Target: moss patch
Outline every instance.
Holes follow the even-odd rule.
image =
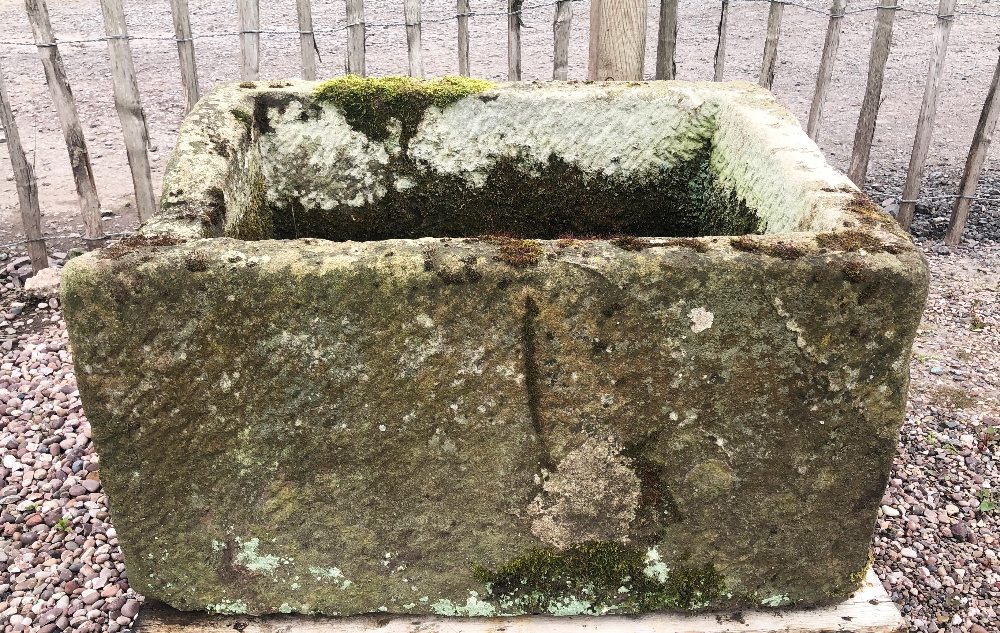
[[[135,235],[123,239],[109,246],[101,251],[100,258],[107,259],[117,260],[143,247],[167,246],[177,245],[181,243],[185,240],[172,236],[166,235],[155,235],[151,236],[139,235]]]
[[[230,114],[244,125],[247,132],[250,133],[252,129],[252,125],[253,121],[252,116],[249,112],[236,108],[230,110]]]
[[[610,243],[619,248],[630,251],[640,251],[652,247],[653,245],[649,240],[642,238],[631,236],[619,236],[610,240]]]
[[[689,248],[701,253],[709,252],[709,247],[707,243],[701,240],[694,238],[676,238],[667,240],[663,244],[663,246],[675,246]]]
[[[776,242],[767,242],[755,239],[747,235],[732,239],[730,242],[732,246],[738,250],[746,252],[759,252],[770,256],[788,260],[801,257],[807,253],[806,249],[794,244],[780,241]]]
[[[544,254],[544,249],[536,240],[515,238],[503,236],[485,236],[482,240],[499,246],[494,259],[518,268],[524,268],[537,265],[541,260]]]
[[[384,141],[391,135],[390,123],[394,118],[402,124],[401,144],[406,148],[406,141],[413,136],[427,108],[432,106],[443,108],[467,96],[485,91],[493,87],[492,81],[452,76],[429,80],[416,80],[410,77],[396,76],[377,78],[367,78],[354,75],[348,75],[324,82],[316,88],[314,95],[315,101],[333,103],[342,111],[349,124],[375,141]]]
[[[816,237],[817,244],[822,248],[840,251],[851,251],[866,250],[872,252],[883,250],[883,245],[880,239],[876,236],[861,230],[845,230],[841,231],[820,233]]]
[[[492,570],[477,566],[474,571],[476,578],[488,585],[491,599],[497,601],[504,610],[512,608],[529,613],[545,612],[571,602],[589,602],[588,612],[599,613],[610,611],[631,612],[662,609],[700,609],[718,601],[725,591],[723,578],[712,565],[668,567],[650,554],[656,551],[645,552],[615,542],[594,542],[574,546],[561,550],[537,548]]]

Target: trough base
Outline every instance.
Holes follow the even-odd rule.
[[[504,618],[451,618],[436,616],[362,616],[341,618],[298,616],[270,616],[266,617],[222,616],[178,611],[158,604],[144,605],[136,633],[288,633],[451,633],[676,633],[881,633],[901,633],[906,630],[906,624],[873,571],[869,571],[862,589],[842,603],[827,608],[731,612],[708,612],[695,615],[671,614],[650,614],[642,616],[565,617],[527,616]]]

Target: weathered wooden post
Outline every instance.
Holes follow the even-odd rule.
[[[759,79],[759,84],[768,90],[772,88],[776,66],[781,23],[783,14],[784,2],[780,0],[771,0],[770,5],[766,37],[761,69]]]
[[[521,81],[521,49],[520,30],[522,23],[520,11],[523,4],[523,0],[508,0],[508,80],[513,81]]]
[[[946,53],[957,0],[939,0],[938,19],[935,34],[935,52],[930,64],[909,165],[897,216],[897,220],[903,229],[908,229],[913,217],[931,141],[938,97],[943,76]]]
[[[171,10],[178,52],[183,92],[185,97],[186,111],[190,112],[200,97],[200,92],[197,74],[194,43],[193,41],[187,0],[170,0]]]
[[[646,27],[646,0],[591,0],[588,78],[592,80],[638,81],[643,79]]]
[[[678,24],[678,0],[661,0],[660,9],[660,16],[658,30],[658,40],[655,79],[666,80],[674,79],[676,75],[676,65],[675,58]]]
[[[841,33],[844,14],[846,7],[846,0],[833,0],[823,51],[818,72],[816,85],[808,117],[807,132],[810,138],[816,141],[818,137],[823,108],[831,81]]]
[[[995,131],[1000,113],[1000,61],[999,61],[976,129],[960,187],[959,196],[955,202],[947,233],[944,241],[946,245],[953,246],[959,243],[964,230],[971,205],[988,152],[992,137]]]
[[[135,190],[137,211],[141,222],[149,219],[156,210],[156,203],[147,151],[148,144],[148,133],[141,103],[134,64],[129,43],[122,0],[100,0],[108,41],[116,107],[122,127],[128,160]]]
[[[714,59],[714,70],[713,81],[723,81],[724,75],[725,59],[726,39],[728,22],[729,0],[722,0],[720,17],[718,27],[718,41]]]
[[[84,240],[88,249],[102,246],[104,233],[101,220],[100,205],[88,149],[65,68],[54,37],[45,0],[25,0],[25,7],[44,70],[50,94],[58,115],[69,157],[84,225]]]
[[[34,273],[49,266],[44,240],[41,235],[41,214],[38,198],[38,191],[33,169],[24,154],[1,67],[0,69],[0,125],[5,133],[8,150],[12,164],[23,226],[25,233],[27,250]]]
[[[457,0],[458,40],[458,55],[459,75],[467,77],[470,76],[469,53],[469,29],[468,25],[469,15],[471,12],[469,0]]]
[[[554,47],[553,80],[566,80],[568,76],[568,53],[571,29],[572,11],[572,0],[561,0],[556,3],[555,13],[553,23]]]
[[[259,0],[237,0],[237,5],[240,29],[241,77],[244,81],[253,81],[258,78],[259,70],[260,31],[259,8]]]
[[[404,19],[406,32],[409,67],[409,76],[419,78],[424,78],[424,71],[422,59],[421,14],[421,5],[420,0],[404,0]]]
[[[346,69],[348,73],[362,76],[366,75],[365,60],[365,27],[364,0],[346,0],[346,12],[348,39]]]
[[[885,68],[889,53],[894,19],[897,7],[897,0],[880,0],[872,41],[866,93],[862,104],[855,136],[852,156],[848,172],[849,178],[861,188],[866,180],[871,150],[881,97]]]
[[[311,0],[296,0],[297,13],[300,42],[300,52],[303,72],[302,73],[303,79],[310,80],[316,79],[316,60],[318,53],[313,27],[311,5]]]

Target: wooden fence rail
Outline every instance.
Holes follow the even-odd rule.
[[[178,51],[181,81],[187,112],[192,109],[200,97],[194,42],[190,22],[187,0],[170,0],[171,11]]]
[[[938,95],[944,75],[944,63],[957,0],[939,0],[938,19],[935,35],[935,51],[931,61],[919,115],[913,148],[897,216],[897,220],[904,229],[909,229],[915,208],[926,161],[929,152],[935,117]]]
[[[84,226],[84,239],[88,249],[101,246],[104,237],[99,199],[89,153],[69,81],[53,32],[45,0],[26,0],[25,7],[43,67],[51,98],[55,106],[67,149]]]
[[[831,86],[845,15],[875,11],[865,95],[857,122],[848,175],[861,187],[867,176],[896,12],[915,11],[899,6],[897,0],[878,0],[877,6],[847,10],[846,0],[831,0],[828,25],[807,124],[807,133],[815,140],[819,138],[824,106]],[[44,0],[24,0],[35,41],[2,43],[37,47],[68,150],[84,225],[83,237],[88,246],[98,246],[104,237],[94,176],[75,103]],[[101,0],[106,36],[74,40],[62,40],[62,44],[106,41],[109,47],[115,102],[122,126],[139,219],[146,220],[156,211],[147,149],[148,135],[138,88],[122,0]],[[318,33],[346,35],[345,69],[349,73],[365,76],[366,32],[370,28],[400,25],[366,24],[364,0],[345,0],[346,21],[342,27],[314,29],[311,0],[295,0],[297,31],[261,29],[259,0],[238,0],[238,36],[241,79],[250,81],[258,79],[260,66],[260,38],[262,34],[298,35],[303,78],[317,77]],[[590,0],[589,79],[638,80],[644,76],[647,0]],[[507,0],[505,11],[474,12],[469,0],[456,0],[454,15],[432,19],[435,23],[454,19],[457,27],[457,71],[465,77],[471,74],[469,20],[478,16],[501,15],[507,18],[508,79],[522,80],[521,38],[525,11],[552,6],[553,80],[569,79],[569,45],[574,4],[582,0],[552,0],[526,5],[524,0]],[[934,45],[898,217],[900,224],[907,228],[912,219],[929,150],[951,28],[957,16],[1000,20],[1000,14],[956,10],[956,0],[939,0]],[[19,141],[5,85],[3,89],[2,117],[15,174],[29,255],[36,269],[47,265],[34,174]],[[1000,111],[997,83],[1000,72],[999,64],[974,137],[945,243],[959,243]],[[145,39],[173,39],[176,43],[185,108],[190,111],[200,97],[195,50],[196,39],[222,34],[193,34],[187,0],[168,0],[174,27],[173,36],[138,36]],[[678,0],[659,0],[655,78],[675,78],[678,41]],[[790,0],[770,0],[759,83],[770,90],[775,78],[783,14],[786,5],[818,11]],[[420,0],[403,0],[403,10],[409,75],[422,78],[425,74],[422,37],[424,20]],[[724,80],[728,23],[733,5],[763,0],[721,0],[712,79]]]
[[[9,98],[2,67],[0,69],[0,126],[4,131],[11,162],[13,168],[23,227],[27,238],[25,242],[32,268],[36,272],[48,266],[47,253],[41,230],[41,212],[38,200],[38,190],[32,166],[25,156]]]

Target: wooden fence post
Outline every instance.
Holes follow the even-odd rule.
[[[44,70],[51,97],[57,112],[68,153],[84,225],[84,240],[88,250],[101,246],[104,236],[98,195],[88,149],[65,68],[54,37],[45,0],[25,0],[25,7]]]
[[[955,203],[944,243],[953,247],[959,243],[966,224],[968,215],[989,148],[992,136],[995,131],[1000,113],[1000,61],[999,61],[977,126],[961,183],[959,196]]]
[[[646,27],[646,0],[591,0],[588,78],[593,80],[639,81],[643,79]]]
[[[49,266],[44,240],[41,235],[41,214],[38,198],[37,185],[32,167],[24,154],[3,75],[2,68],[0,68],[0,126],[5,132],[7,145],[14,173],[16,187],[18,194],[21,217],[25,233],[27,250],[34,273]]]
[[[424,71],[422,59],[421,20],[421,5],[420,0],[404,0],[404,19],[406,31],[409,66],[409,76],[419,78],[424,78]]]
[[[466,77],[470,76],[469,52],[469,31],[468,22],[471,11],[469,0],[457,0],[458,28],[458,55],[459,75]]]
[[[844,14],[846,7],[846,0],[833,0],[823,51],[818,72],[816,85],[808,117],[807,132],[810,138],[817,142],[822,112],[828,91],[830,86],[841,33]]]
[[[190,112],[200,97],[200,92],[197,73],[194,44],[192,34],[187,0],[170,0],[171,9],[178,52],[183,91],[185,96],[186,112]]]
[[[348,36],[348,41],[346,67],[348,73],[362,76],[366,75],[365,62],[365,25],[364,0],[346,0],[346,13]]]
[[[572,0],[561,0],[556,3],[555,13],[553,23],[554,47],[553,80],[566,80],[568,76],[568,54],[571,30],[572,10]]]
[[[658,30],[658,41],[655,74],[655,78],[659,80],[673,80],[676,75],[676,66],[675,57],[678,23],[678,0],[661,0]]]
[[[302,66],[302,74],[304,80],[316,80],[316,59],[318,55],[318,49],[313,28],[311,5],[311,0],[296,0],[297,15],[300,41],[300,51]]]
[[[101,0],[102,11],[109,48],[116,108],[122,126],[127,155],[134,186],[138,214],[141,221],[149,219],[156,210],[155,194],[153,188],[147,151],[148,133],[139,93],[134,64],[128,38],[122,0]]]
[[[903,229],[908,230],[913,217],[932,137],[938,96],[944,73],[944,66],[956,4],[956,0],[940,0],[938,10],[938,20],[935,33],[935,52],[930,64],[909,165],[897,216],[897,220]]]
[[[724,77],[725,56],[729,4],[729,0],[722,0],[720,18],[718,28],[718,41],[714,59],[714,70],[713,81],[723,81]]]
[[[771,0],[768,20],[767,31],[759,80],[759,84],[768,90],[772,88],[775,72],[781,23],[783,14],[784,4],[783,0]]]
[[[848,171],[849,178],[859,187],[863,187],[867,176],[871,149],[881,97],[885,68],[889,53],[894,18],[896,11],[897,0],[880,0],[873,34],[866,93],[862,104],[855,136],[852,156]]]
[[[520,12],[523,5],[523,0],[508,0],[508,80],[513,81],[521,81],[521,52],[520,29],[522,25],[522,21]]]
[[[259,72],[260,31],[259,8],[259,0],[237,0],[237,5],[240,29],[241,79],[245,81],[254,81],[258,78]]]

